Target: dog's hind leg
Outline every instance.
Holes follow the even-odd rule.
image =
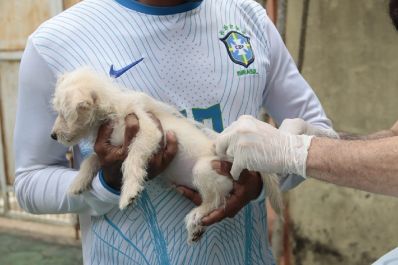
[[[142,111],[135,112],[139,120],[140,129],[133,141],[129,147],[129,153],[122,166],[123,178],[123,184],[118,208],[123,209],[129,205],[139,194],[143,190],[145,179],[147,175],[147,164],[152,155],[158,150],[160,142],[162,138],[162,134],[157,125],[147,113]]]
[[[90,189],[93,178],[95,177],[98,172],[100,168],[100,165],[98,157],[95,153],[93,153],[87,158],[83,161],[80,167],[78,174],[70,186],[68,190],[70,194],[75,194],[73,195],[79,194],[89,189]]]
[[[269,200],[272,207],[279,216],[279,217],[283,219],[283,201],[281,191],[279,185],[279,179],[277,175],[275,174],[271,174],[261,173],[261,175],[266,194]]]
[[[205,227],[201,225],[201,219],[217,208],[222,207],[225,203],[225,201],[233,187],[233,184],[231,179],[225,176],[219,174],[212,168],[211,161],[220,159],[217,157],[205,157],[198,160],[193,169],[193,184],[198,190],[202,198],[202,204],[192,210],[185,218],[186,226],[188,234],[188,243],[193,243],[198,241],[201,237],[205,230]]]

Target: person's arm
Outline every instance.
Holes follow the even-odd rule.
[[[338,185],[350,187],[376,193],[394,196],[398,196],[398,137],[393,137],[376,140],[364,141],[359,140],[355,141],[338,140],[305,135],[293,135],[275,128],[250,116],[242,116],[239,120],[226,129],[218,138],[216,144],[216,151],[219,156],[234,160],[231,171],[232,175],[244,168],[255,171],[271,173],[292,174],[297,174],[305,177],[309,176]]]
[[[300,118],[316,127],[329,131],[328,133],[330,136],[337,137],[337,134],[333,131],[331,122],[327,117],[316,95],[309,85],[304,79],[299,72],[280,35],[272,22],[266,16],[263,20],[267,22],[264,27],[265,38],[269,43],[270,64],[267,74],[267,83],[263,97],[263,104],[267,111],[279,126],[286,118]],[[281,178],[280,184],[283,191],[293,188],[299,184],[305,179],[301,176],[292,174],[288,174]]]
[[[360,135],[351,133],[343,132],[339,132],[339,135],[340,139],[347,140],[373,140],[386,138],[396,136],[398,136],[398,120],[390,129],[379,131],[378,132],[367,135]]]
[[[308,153],[306,167],[307,176],[339,185],[359,189],[370,192],[394,196],[398,196],[398,137],[390,137],[382,139],[369,141],[346,141],[321,138],[314,138],[311,143]]]
[[[264,31],[266,40],[268,40],[270,61],[267,73],[267,82],[263,97],[263,104],[267,111],[277,124],[281,125],[282,121],[289,118],[300,118],[309,123],[318,127],[332,130],[332,123],[327,117],[320,102],[312,89],[299,72],[294,61],[286,47],[279,33],[270,19],[268,17],[264,18],[266,22]]]

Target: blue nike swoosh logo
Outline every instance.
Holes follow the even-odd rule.
[[[114,78],[117,78],[124,74],[127,71],[142,61],[143,61],[144,58],[142,58],[138,60],[118,70],[115,70],[113,64],[111,66],[109,73],[110,76]]]

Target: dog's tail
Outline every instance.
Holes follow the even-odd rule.
[[[279,217],[283,219],[283,201],[281,191],[279,185],[279,179],[277,175],[275,174],[271,174],[261,173],[262,178],[265,191],[266,195],[268,198],[272,207]]]

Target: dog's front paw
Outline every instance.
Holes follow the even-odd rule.
[[[128,206],[133,203],[143,189],[143,187],[141,186],[130,187],[126,188],[126,190],[122,191],[119,203],[119,208],[122,210],[126,208]]]
[[[127,195],[126,196],[122,196],[120,197],[119,206],[120,210],[123,210],[131,204],[135,202],[136,197],[132,197]]]
[[[71,185],[68,190],[68,193],[71,195],[78,195],[84,192],[85,191],[90,189],[90,183],[86,184],[81,182],[79,178],[77,178]]]
[[[188,236],[188,244],[193,244],[198,242],[202,237],[205,231],[205,228],[201,226],[197,226],[195,230],[191,233]]]
[[[201,215],[199,210],[197,209],[198,208],[194,209],[187,215],[185,219],[188,236],[187,240],[188,244],[192,244],[196,243],[200,240],[203,235],[205,231],[205,227],[201,225],[201,220],[203,216]]]
[[[78,195],[90,189],[91,188],[92,176],[92,175],[96,173],[91,172],[87,172],[86,170],[81,169],[69,188],[68,192],[72,195]]]
[[[134,202],[134,198],[122,197],[121,197],[119,202],[119,206],[120,210],[123,210],[132,203]]]

